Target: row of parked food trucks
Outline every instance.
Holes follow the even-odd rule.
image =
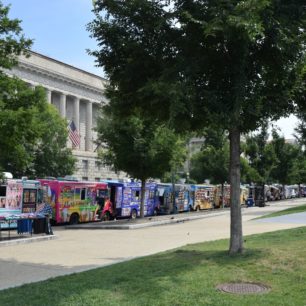
[[[35,212],[37,204],[43,200],[48,202],[53,210],[52,219],[54,223],[74,223],[94,221],[101,217],[106,219],[130,217],[135,218],[140,215],[141,191],[141,184],[137,182],[125,182],[109,180],[98,182],[81,181],[49,178],[33,180],[21,179],[22,180],[7,179],[0,187],[0,217],[10,215],[15,216],[19,214],[31,213]],[[230,206],[230,185],[188,184],[171,184],[150,182],[145,185],[144,216],[203,210]],[[262,202],[269,200],[278,200],[286,197],[294,197],[303,190],[303,196],[306,196],[306,188],[300,188],[297,193],[294,186],[285,186],[282,192],[280,186],[269,186],[240,186],[240,205],[245,204],[249,206],[256,205],[261,206]],[[109,198],[112,205],[109,209],[104,208],[105,198]],[[103,208],[103,216],[100,213]]]
[[[0,190],[0,199],[1,203],[0,212],[0,216],[12,216],[16,217],[19,214],[34,213],[39,202],[46,201],[50,204],[53,210],[53,214],[52,219],[54,223],[66,223],[75,224],[81,222],[87,222],[96,220],[102,214],[96,209],[104,206],[105,198],[109,197],[112,204],[111,209],[103,211],[105,219],[125,217],[135,218],[140,215],[141,191],[141,184],[137,182],[103,181],[99,182],[79,181],[49,178],[47,179],[27,180],[28,179],[16,180],[10,179],[1,185]],[[229,206],[229,185],[223,186],[224,202],[220,201],[221,193],[219,186],[207,185],[199,185],[177,184],[173,186],[172,184],[155,183],[147,183],[145,187],[144,215],[147,216],[177,212],[182,212],[194,210],[211,209],[225,206]]]

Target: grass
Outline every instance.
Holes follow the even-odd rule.
[[[0,305],[69,305],[138,306],[171,305],[175,306],[222,305],[256,306],[261,305],[284,305],[301,306],[306,305],[306,293],[305,289],[306,277],[306,227],[249,236],[245,243],[246,250],[243,255],[231,256],[227,254],[228,240],[222,240],[186,246],[175,250],[77,274],[59,277],[50,280],[1,291],[0,300]],[[216,286],[226,282],[253,282],[267,284],[271,289],[268,293],[253,295],[238,295],[223,293],[216,290]]]
[[[266,215],[256,218],[254,219],[259,219],[268,218],[277,217],[279,216],[291,214],[305,212],[306,210],[306,205],[302,205],[300,206],[294,207],[280,211],[276,212]]]

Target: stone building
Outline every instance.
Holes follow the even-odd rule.
[[[106,103],[106,98],[102,95],[107,81],[103,78],[38,53],[30,52],[31,56],[27,58],[22,55],[19,59],[19,64],[7,73],[17,77],[23,80],[33,87],[40,85],[46,89],[47,101],[56,107],[63,118],[67,118],[67,126],[69,121],[73,120],[80,136],[80,143],[76,147],[69,139],[67,146],[73,149],[73,154],[77,159],[76,172],[72,175],[79,179],[86,180],[99,180],[105,178],[118,178],[124,174],[117,174],[99,164],[96,151],[97,147],[95,143],[96,133],[93,129],[96,125],[99,108],[102,103]]]

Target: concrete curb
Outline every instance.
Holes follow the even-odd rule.
[[[207,214],[203,214],[195,216],[177,217],[174,216],[169,219],[150,221],[146,219],[142,223],[130,224],[112,224],[94,223],[75,225],[65,227],[68,229],[80,229],[97,230],[101,229],[112,230],[116,229],[117,230],[125,230],[138,229],[147,227],[151,227],[163,225],[174,224],[186,222],[201,219],[217,216],[227,214],[230,212],[228,211],[223,211],[221,212],[211,213]]]
[[[11,238],[11,240],[1,241],[0,242],[0,247],[11,246],[13,245],[24,244],[30,243],[50,240],[57,239],[57,236],[55,235],[48,235],[44,236],[32,237],[27,238],[23,238],[17,239]]]

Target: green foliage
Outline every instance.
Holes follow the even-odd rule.
[[[161,0],[151,1],[139,0],[135,1],[97,0],[94,5],[96,18],[89,26],[92,36],[97,39],[99,50],[92,52],[97,59],[98,64],[103,67],[110,80],[108,92],[113,98],[111,103],[125,107],[116,107],[122,119],[130,111],[137,109],[141,117],[158,119],[162,122],[170,123],[178,131],[186,130],[190,131],[199,130],[206,126],[216,125],[228,130],[230,138],[231,170],[230,177],[232,189],[232,216],[239,221],[232,228],[241,231],[234,234],[240,241],[236,244],[242,251],[242,239],[240,206],[238,202],[240,179],[239,163],[240,147],[240,133],[255,130],[267,119],[274,120],[293,111],[296,85],[296,81],[300,74],[300,65],[305,53],[306,12],[304,0],[288,1],[271,0],[199,1],[174,0],[167,1]]]
[[[21,54],[27,54],[27,50],[32,46],[32,40],[25,38],[22,32],[22,29],[20,25],[21,20],[15,19],[9,19],[8,15],[9,11],[9,7],[3,5],[0,1],[0,67],[8,69],[14,66],[17,62],[17,56]],[[1,75],[4,72],[0,71]]]
[[[201,151],[193,155],[191,159],[190,168],[190,177],[195,180],[199,183],[203,183],[207,179],[209,179],[211,183],[215,184],[224,183],[225,181],[229,181],[228,177],[229,165],[229,143],[224,131],[219,128],[212,128],[206,127],[201,134],[203,135],[204,141]]]
[[[33,153],[34,158],[32,162],[33,165],[30,174],[36,177],[47,177],[45,176],[61,177],[73,174],[75,167],[76,159],[72,154],[71,149],[67,148],[67,139],[68,135],[67,128],[67,124],[66,120],[61,118],[58,111],[54,106],[47,104],[45,111],[40,113],[35,119],[36,123],[35,124],[39,132],[39,137],[37,140],[35,149]]]
[[[262,0],[264,1],[212,1],[207,5],[199,1],[178,1],[178,11],[181,31],[183,35],[181,54],[185,62],[185,69],[184,74],[190,85],[196,92],[193,100],[185,101],[192,104],[194,111],[193,118],[199,125],[203,124],[203,118],[216,122],[226,128],[233,126],[244,132],[258,128],[267,117],[275,119],[284,114],[291,111],[293,106],[291,96],[297,76],[297,66],[303,55],[305,22],[305,10],[301,11],[304,4],[301,0],[294,3]]]
[[[253,180],[248,183],[253,182],[259,184],[272,183],[271,172],[276,165],[277,161],[277,157],[275,153],[274,148],[268,141],[269,134],[268,133],[268,122],[262,125],[259,133],[247,135],[244,147],[244,153],[249,161],[249,165],[253,168]]]
[[[170,170],[174,163],[178,163],[182,161],[184,157],[183,143],[175,134],[172,130],[163,125],[159,125],[155,122],[144,119],[135,114],[127,117],[124,119],[118,119],[114,114],[114,109],[110,107],[105,107],[106,112],[103,116],[99,118],[97,131],[100,143],[105,144],[105,148],[100,151],[100,156],[105,164],[113,166],[115,170],[120,170],[126,172],[132,177],[137,178],[141,180],[145,180],[151,177],[161,177],[165,172]]]
[[[297,162],[301,152],[299,146],[295,144],[286,143],[285,139],[278,134],[276,130],[272,130],[272,138],[271,145],[275,153],[277,159],[274,167],[271,172],[271,176],[273,181],[283,184],[294,184],[298,182],[300,178],[298,173],[299,169]]]
[[[0,149],[1,153],[0,158],[0,166],[7,171],[12,172],[14,176],[19,177],[24,175],[28,175],[32,177],[69,174],[73,171],[74,161],[70,150],[66,148],[67,135],[65,121],[59,117],[59,115],[46,101],[44,88],[37,87],[34,91],[28,87],[26,83],[15,78],[10,78],[4,75],[0,75]]]
[[[245,184],[258,183],[262,182],[263,178],[259,175],[258,171],[251,166],[250,165],[248,160],[244,158],[241,157],[240,159],[241,175],[241,183]]]
[[[55,176],[67,174],[71,174],[74,167],[74,159],[70,150],[66,149],[67,135],[65,122],[46,101],[45,96],[45,91],[38,87],[34,90],[28,87],[26,83],[16,78],[9,78],[1,69],[0,77],[0,168],[6,171],[12,172],[14,176],[19,177],[23,175],[36,176]],[[0,67],[8,69],[13,67],[17,62],[17,56],[21,54],[28,55],[27,50],[31,46],[32,41],[24,37],[20,25],[21,21],[17,19],[11,20],[8,17],[9,8],[4,6],[0,3]]]
[[[176,48],[172,43],[176,38],[177,29],[173,29],[172,24],[173,14],[166,10],[166,1],[118,1],[114,0],[108,1],[96,0],[94,12],[96,16],[95,20],[88,25],[88,29],[99,44],[99,50],[89,52],[96,57],[97,64],[102,67],[110,81],[110,85],[107,90],[107,94],[112,96],[112,104],[120,105],[124,100],[124,107],[116,107],[120,116],[124,117],[135,108],[147,117],[159,118],[164,122],[174,121],[180,123],[174,127],[182,131],[189,123],[182,119],[179,114],[188,112],[180,101],[186,99],[186,91],[177,79],[176,60]]]

